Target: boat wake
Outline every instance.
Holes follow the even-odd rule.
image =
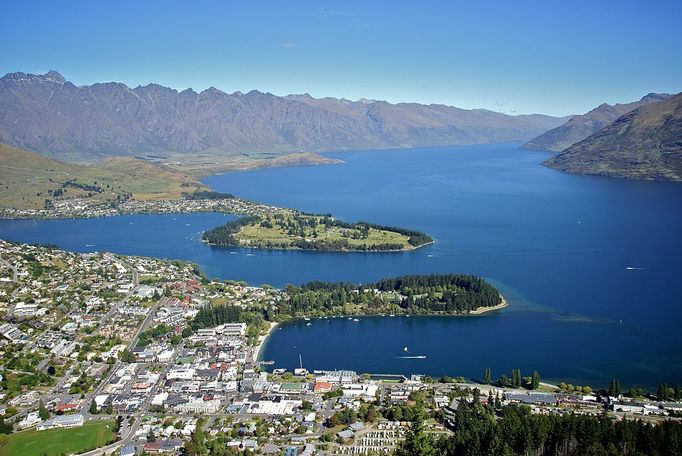
[[[629,270],[645,270],[648,268],[638,267],[629,267],[629,266],[624,269]]]
[[[417,355],[413,356],[400,356],[397,358],[404,359],[426,359],[426,355]]]

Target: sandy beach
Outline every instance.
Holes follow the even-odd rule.
[[[273,322],[269,322],[270,326],[266,334],[260,336],[257,343],[252,350],[253,362],[256,363],[258,362],[260,356],[260,352],[262,349],[265,342],[272,332],[277,327],[279,323]]]
[[[501,303],[495,306],[487,307],[479,307],[479,308],[472,311],[470,311],[468,315],[480,315],[485,313],[494,311],[502,309],[508,306],[508,303],[505,298],[501,295],[500,294],[501,299]]]

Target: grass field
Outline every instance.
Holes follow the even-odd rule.
[[[140,200],[163,199],[179,199],[183,192],[192,193],[198,189],[204,190],[208,188],[188,174],[168,167],[133,158],[118,157],[90,166],[59,162],[28,151],[0,144],[0,207],[11,207],[21,209],[40,209],[44,207],[46,199],[56,199],[50,192],[59,191],[65,192],[60,198],[87,198],[96,202],[114,201],[120,195],[132,194],[134,198]],[[87,191],[72,185],[63,186],[66,181],[99,187],[102,191]]]
[[[40,431],[32,430],[24,431],[9,435],[7,440],[0,448],[0,456],[54,456],[85,451],[102,446],[114,438],[113,430],[116,424],[112,419],[86,423],[81,427]]]
[[[352,246],[387,244],[395,244],[400,245],[402,249],[410,248],[408,236],[395,232],[370,228],[366,237],[360,235],[360,231],[336,226],[326,226],[321,223],[321,217],[303,216],[297,216],[297,218],[309,219],[314,218],[318,219],[315,228],[308,226],[303,227],[304,237],[299,233],[292,235],[288,234],[285,228],[276,223],[272,223],[272,228],[262,226],[260,223],[246,225],[239,232],[235,234],[235,238],[245,245],[253,245],[259,243],[289,244],[303,238],[310,240],[325,241],[332,241],[345,240]],[[301,227],[300,223],[296,226]]]

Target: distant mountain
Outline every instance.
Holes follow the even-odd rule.
[[[614,122],[588,138],[573,145],[555,157],[545,162],[547,166],[572,173],[591,174],[640,179],[682,181],[682,92],[663,101],[644,105],[620,117]]]
[[[542,134],[522,146],[525,149],[539,150],[559,152],[597,132],[614,121],[621,116],[642,106],[650,103],[665,100],[671,96],[667,94],[660,94],[650,93],[636,102],[615,105],[603,104],[585,114],[574,116],[565,123]]]
[[[331,98],[316,99],[306,95],[277,96],[256,91],[228,94],[212,87],[199,93],[189,89],[180,91],[154,84],[130,88],[121,83],[110,82],[78,87],[67,81],[56,71],[41,75],[10,73],[0,79],[0,142],[32,150],[48,156],[73,161],[116,155],[173,155],[173,159],[194,154],[224,155],[228,154],[281,153],[325,150],[468,144],[526,140],[563,123],[565,119],[539,115],[512,116],[481,109],[468,110],[442,105],[422,105],[414,103],[391,104],[383,101],[365,100],[353,101]]]

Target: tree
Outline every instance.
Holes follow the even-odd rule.
[[[133,363],[137,360],[136,359],[135,355],[127,348],[120,352],[119,357],[122,362],[129,363]]]
[[[532,376],[531,385],[531,389],[537,389],[540,385],[540,376],[538,372],[536,371],[534,371]]]
[[[512,386],[516,387],[517,388],[521,386],[521,378],[522,378],[520,369],[514,369],[512,372]]]
[[[490,368],[486,368],[484,372],[484,383],[486,384],[490,384],[491,382],[491,370]]]
[[[621,395],[620,382],[616,379],[615,379],[610,382],[608,390],[608,395],[611,397],[617,397]]]
[[[50,413],[49,412],[45,406],[42,400],[41,400],[39,404],[39,416],[42,420],[46,420],[50,417]]]
[[[13,429],[13,427],[11,423],[5,423],[4,418],[5,417],[0,416],[0,434],[8,434],[12,433]]]
[[[93,400],[92,400],[90,405],[89,412],[92,414],[98,414],[98,408],[96,402]]]
[[[434,439],[423,431],[423,414],[420,408],[416,408],[413,419],[404,441],[399,444],[395,452],[395,456],[435,456],[441,453],[436,449]]]
[[[309,401],[306,400],[302,401],[300,408],[303,411],[308,411],[312,410],[312,403]]]

